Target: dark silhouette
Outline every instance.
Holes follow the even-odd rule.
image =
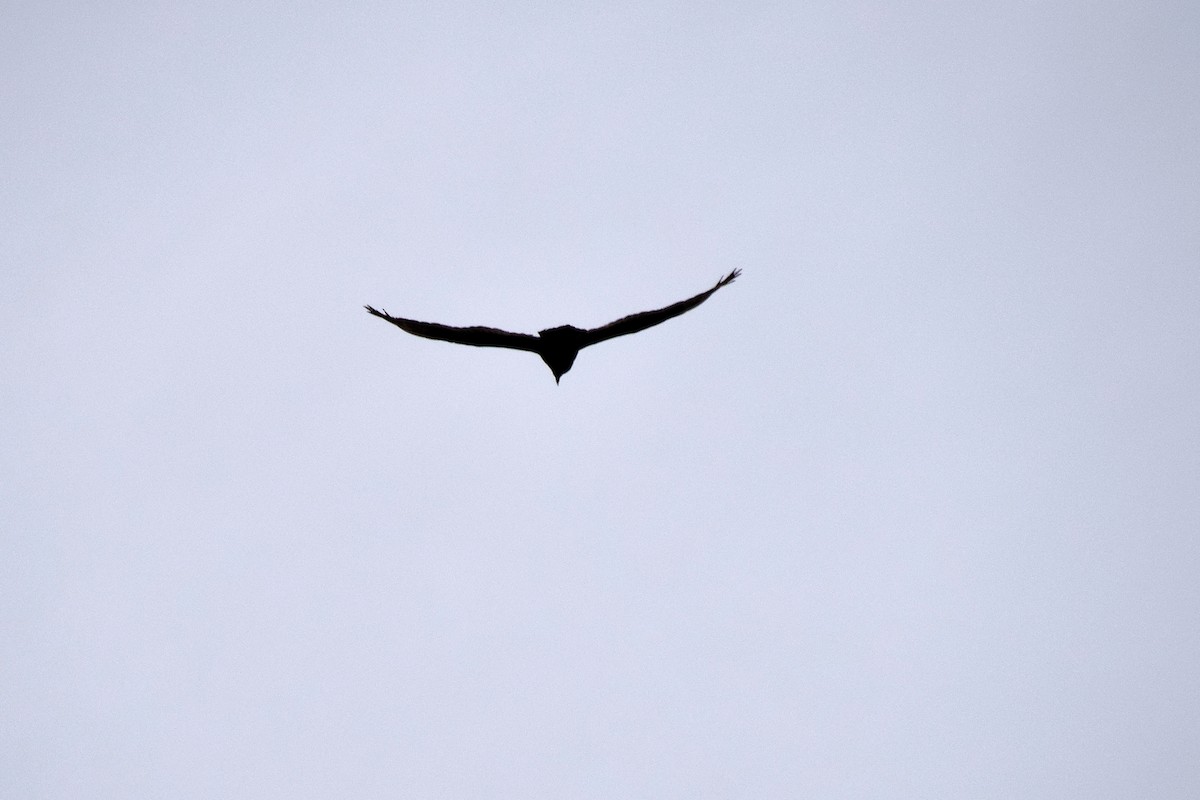
[[[720,288],[734,281],[740,275],[741,269],[735,269],[710,289],[691,298],[660,309],[638,313],[624,317],[601,327],[587,330],[568,325],[542,330],[536,335],[509,332],[489,327],[456,327],[395,317],[369,306],[364,306],[368,312],[388,321],[409,333],[427,338],[475,346],[501,347],[529,351],[538,354],[554,374],[557,383],[563,374],[570,370],[580,350],[585,347],[620,336],[644,330],[695,308]]]

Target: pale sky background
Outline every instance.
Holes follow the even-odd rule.
[[[1194,798],[1200,795],[1200,4],[1178,3],[61,3],[7,2],[0,13],[0,408],[0,796],[7,798]],[[427,342],[366,315],[363,303],[419,319],[532,331],[566,322],[589,327],[698,293],[737,266],[745,275],[695,311],[648,332],[586,349],[559,387],[536,355]]]

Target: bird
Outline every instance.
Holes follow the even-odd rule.
[[[557,385],[563,375],[571,369],[580,351],[586,347],[617,337],[642,331],[686,312],[700,305],[719,289],[733,282],[741,273],[741,269],[734,269],[711,288],[692,297],[662,308],[629,315],[597,328],[583,329],[570,325],[563,325],[539,331],[537,335],[516,333],[485,326],[458,327],[397,317],[368,305],[363,307],[371,314],[385,320],[411,334],[431,339],[482,347],[500,347],[536,353],[552,371]]]

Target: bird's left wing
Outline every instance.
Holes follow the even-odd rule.
[[[642,331],[688,311],[701,304],[720,288],[733,282],[741,273],[741,269],[736,269],[724,277],[713,287],[695,296],[660,309],[637,313],[622,318],[603,326],[585,331],[585,347],[616,337]]]
[[[458,327],[394,317],[370,306],[364,306],[368,312],[390,322],[408,333],[427,338],[472,346],[502,347],[536,352],[538,337],[527,334],[515,333],[484,326]]]

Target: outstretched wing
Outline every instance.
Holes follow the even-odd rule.
[[[622,318],[603,326],[585,331],[585,347],[616,337],[642,331],[686,312],[701,304],[720,288],[733,282],[741,273],[741,269],[735,269],[710,289],[690,298],[660,309],[633,314]]]
[[[397,326],[408,333],[427,338],[472,346],[500,347],[537,352],[538,337],[532,335],[509,332],[494,328],[480,326],[466,327],[456,327],[395,317],[369,306],[364,306],[368,312]]]

